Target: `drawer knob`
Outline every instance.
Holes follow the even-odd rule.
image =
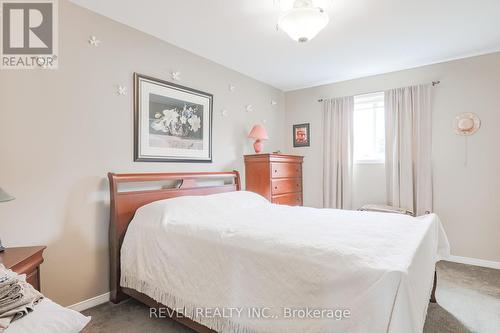
[[[275,186],[274,189],[277,189],[279,187]]]
[[[277,173],[277,169],[274,169],[274,173]]]

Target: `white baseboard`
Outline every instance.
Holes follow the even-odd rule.
[[[487,260],[472,258],[467,257],[455,256],[451,255],[447,260],[452,262],[465,264],[483,267],[491,268],[496,269],[500,269],[500,262],[491,261]]]
[[[107,302],[110,300],[110,292],[103,294],[80,302],[69,306],[67,308],[80,312],[96,306]]]

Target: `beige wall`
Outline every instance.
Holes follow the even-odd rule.
[[[251,151],[251,143],[244,136],[253,124],[264,119],[271,139],[266,144],[266,150],[283,149],[284,97],[282,92],[171,45],[64,1],[60,1],[60,65],[58,70],[0,71],[0,185],[16,197],[16,201],[0,204],[0,236],[5,245],[12,246],[47,244],[46,261],[42,266],[42,289],[46,295],[65,305],[72,304],[108,291],[108,230],[109,198],[106,172],[151,172],[243,170],[242,155]],[[181,71],[181,84],[214,94],[213,164],[133,163],[133,97],[132,74],[137,72],[168,80],[171,69]],[[89,35],[95,35],[103,42],[97,49],[88,45]],[[128,86],[128,96],[120,96],[115,93],[117,84]],[[246,113],[245,104],[253,104],[255,111]],[[224,107],[230,112],[226,118],[221,117],[220,111]],[[232,93],[227,89],[230,83],[236,85],[236,91]],[[270,106],[272,98],[278,102],[277,106]]]
[[[305,205],[322,206],[322,136],[321,103],[316,102],[319,97],[332,97],[345,96],[440,80],[441,84],[435,88],[433,123],[434,206],[442,220],[449,238],[453,255],[496,261],[500,261],[500,216],[498,212],[500,205],[500,132],[497,127],[500,122],[500,53],[434,65],[290,92],[285,93],[286,107],[286,133],[295,123],[310,122],[312,134],[311,148],[292,148],[291,135],[286,138],[288,147],[291,152],[305,155],[304,169]],[[385,182],[383,168],[379,165],[360,165],[355,168],[354,201],[357,205],[382,200],[385,195]],[[469,163],[464,166],[464,138],[453,134],[452,125],[454,117],[461,112],[476,112],[482,120],[482,129],[468,140]]]

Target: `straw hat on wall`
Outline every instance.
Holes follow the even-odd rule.
[[[457,116],[454,121],[454,129],[456,134],[466,136],[474,134],[481,126],[481,122],[479,118],[476,114],[472,113],[464,113]]]

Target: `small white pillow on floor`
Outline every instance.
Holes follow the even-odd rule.
[[[91,318],[87,317],[76,311],[65,308],[45,297],[40,303],[36,305],[34,311],[22,318],[11,323],[9,327],[5,331],[5,333],[78,333],[87,325]]]

